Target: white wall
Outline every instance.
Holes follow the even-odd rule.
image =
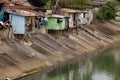
[[[88,24],[89,25],[93,20],[93,11],[92,10],[89,10],[81,12],[76,15],[76,18],[78,25]]]
[[[75,27],[74,24],[74,14],[69,14],[69,18],[70,16],[69,21],[69,26],[70,28],[74,28]]]

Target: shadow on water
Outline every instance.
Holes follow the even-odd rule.
[[[19,79],[16,80],[120,80],[120,47],[118,47],[116,48],[110,49],[100,53],[89,55],[81,57],[79,61],[69,64],[65,65],[62,67],[57,68],[53,70],[46,72],[42,74],[39,74],[39,73],[29,76]]]

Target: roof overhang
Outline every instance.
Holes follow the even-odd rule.
[[[12,3],[8,0],[0,0],[0,5],[2,3],[6,4],[10,4]]]
[[[67,16],[57,14],[53,14],[48,17],[59,18],[67,18]]]
[[[66,8],[61,8],[60,11],[67,13],[77,13],[82,11],[79,10],[72,9]]]

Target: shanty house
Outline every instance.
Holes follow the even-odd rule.
[[[64,8],[60,9],[60,11],[64,13],[64,15],[68,16],[69,18],[69,28],[73,28],[77,26],[74,24],[76,20],[75,18],[76,14],[78,11],[76,10]]]
[[[90,24],[92,22],[93,18],[93,13],[92,9],[86,10],[77,10],[71,9],[63,8],[59,10],[62,12],[64,12],[65,15],[70,17],[69,20],[69,28],[73,28],[77,26],[79,26],[85,24]]]
[[[8,4],[8,6],[11,2],[9,0],[0,0],[0,40],[3,40],[9,37],[11,37],[10,34],[10,28],[8,24],[6,23],[4,23],[4,19],[5,13],[4,15],[5,11],[4,13],[5,9],[5,4]]]
[[[1,2],[0,4],[0,21],[3,21],[4,15],[4,6]]]
[[[52,16],[48,17],[48,22],[47,29],[50,30],[61,30],[66,29],[69,25],[69,21],[68,20],[69,18],[65,16],[57,15],[50,15]]]
[[[9,20],[12,26],[13,32],[15,34],[25,34],[26,32],[30,32],[34,29],[35,25],[35,16],[37,16],[37,14],[27,11],[17,9],[17,10],[10,11],[6,11],[9,13]]]
[[[10,2],[7,0],[0,0],[0,21],[3,21],[4,19],[4,5],[5,3],[9,4]]]
[[[78,12],[75,16],[75,20],[76,20],[78,25],[89,24],[92,22],[93,18],[93,13],[92,9],[88,9],[90,10],[84,10],[80,12]]]
[[[33,6],[27,1],[29,0],[11,0],[11,2],[17,5],[21,5],[28,6]]]

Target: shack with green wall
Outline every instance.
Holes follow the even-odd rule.
[[[48,17],[48,25],[46,26],[47,30],[62,30],[67,29],[69,25],[69,21],[68,17],[59,15],[50,15],[52,16]]]

